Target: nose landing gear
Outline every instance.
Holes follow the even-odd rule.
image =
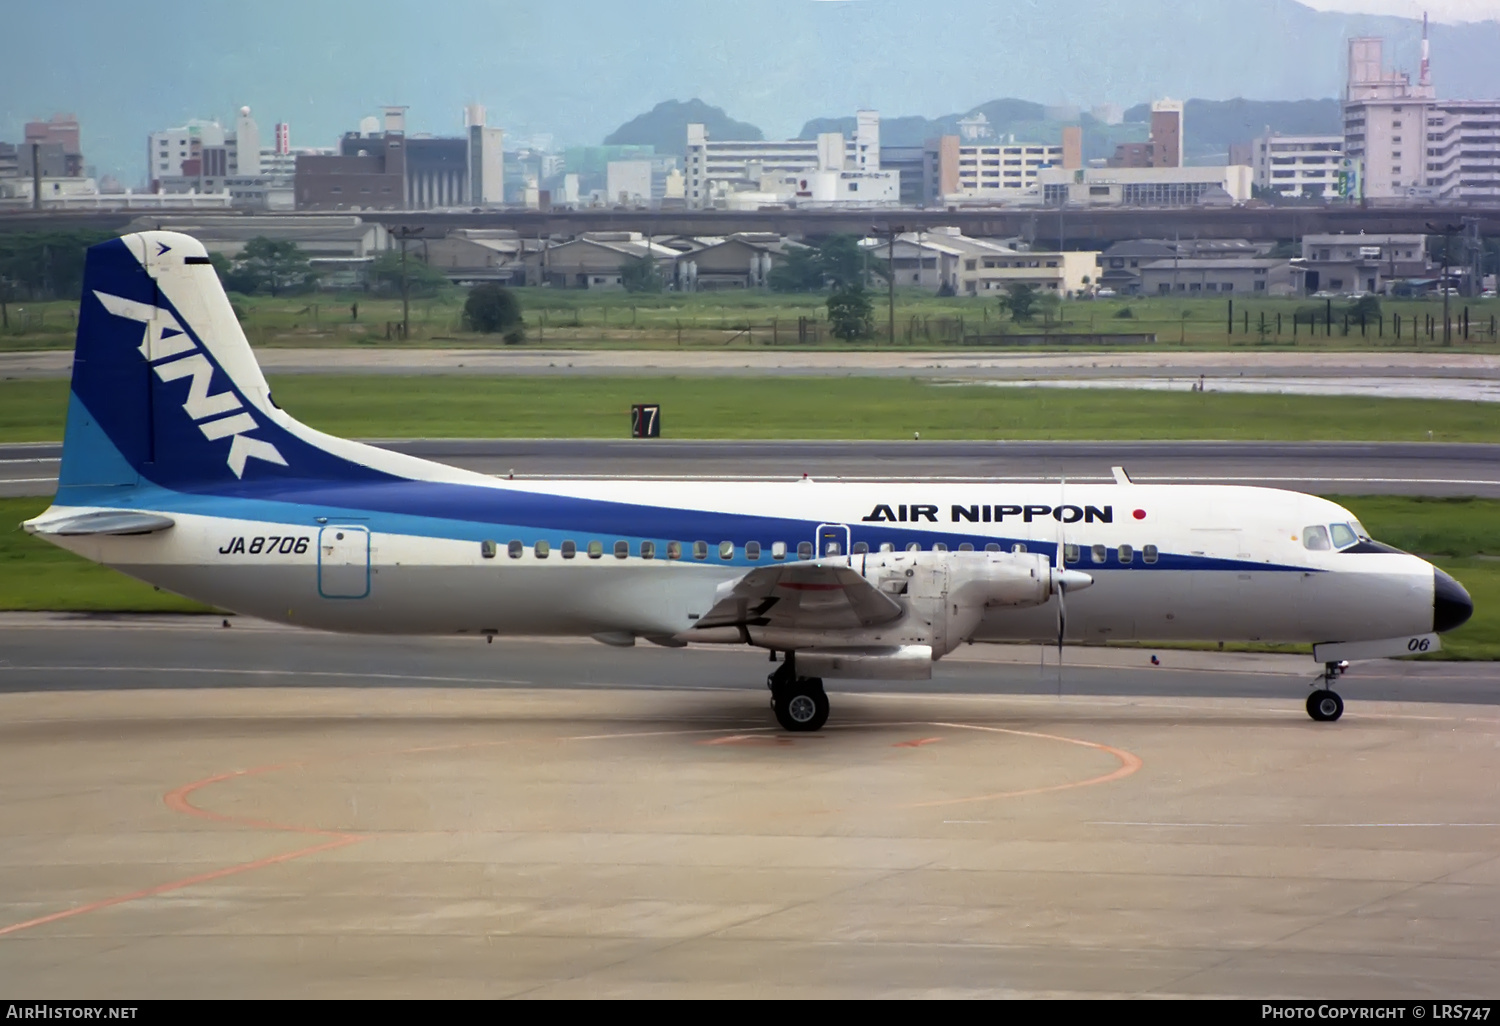
[[[1322,686],[1309,695],[1306,704],[1307,712],[1312,719],[1319,722],[1335,722],[1343,715],[1344,703],[1340,695],[1331,689],[1331,683],[1347,669],[1347,662],[1331,662],[1325,664],[1323,672],[1317,680]]]
[[[821,678],[798,676],[795,671],[794,655],[788,653],[783,663],[766,680],[772,695],[771,706],[780,726],[790,732],[810,732],[819,730],[827,721],[831,709]]]

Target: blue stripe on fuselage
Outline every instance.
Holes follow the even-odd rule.
[[[359,521],[379,533],[479,542],[519,540],[528,547],[542,539],[556,546],[565,538],[578,542],[628,540],[636,552],[640,541],[707,541],[715,557],[719,541],[734,541],[736,551],[735,564],[754,565],[743,558],[744,543],[785,541],[794,554],[799,541],[813,541],[820,520],[731,513],[573,497],[468,484],[397,479],[369,483],[284,479],[242,483],[233,497],[214,490],[176,490],[145,482],[133,488],[64,484],[55,499],[59,505],[125,508],[315,527],[319,521]],[[966,543],[981,551],[987,544],[1032,546],[1034,550],[1051,556],[1055,546],[1039,539],[855,523],[850,524],[851,543],[866,542],[872,550],[887,542],[899,550],[914,542],[927,550],[940,543],[953,550]],[[1161,552],[1156,564],[1120,564],[1117,549],[1108,549],[1106,563],[1079,562],[1084,569],[1306,571],[1311,568]],[[102,432],[88,444],[113,447]],[[99,451],[96,456],[108,464],[108,453]]]

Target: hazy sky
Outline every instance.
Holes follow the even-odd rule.
[[[1500,5],[1494,0],[1298,0],[1307,6],[1320,10],[1400,16],[1419,18],[1425,10],[1431,19],[1449,22],[1477,21],[1496,18]]]

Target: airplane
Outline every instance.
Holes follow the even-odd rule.
[[[641,640],[672,648],[701,643],[759,647],[778,665],[767,680],[776,721],[787,731],[817,731],[830,715],[824,678],[927,680],[940,658],[971,642],[1097,642],[1124,640],[1311,643],[1321,670],[1306,705],[1314,721],[1338,720],[1344,700],[1330,687],[1348,660],[1425,653],[1472,615],[1472,599],[1457,581],[1425,560],[1373,540],[1349,510],[1316,496],[1259,487],[1136,484],[1118,467],[1112,483],[506,480],[331,436],[301,423],[276,403],[201,242],[182,234],[150,230],[95,245],[87,254],[58,490],[50,508],[23,527],[54,544],[171,592],[244,615],[327,631],[425,635],[572,635],[626,648]]]

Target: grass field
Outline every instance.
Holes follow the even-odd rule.
[[[1057,320],[1017,324],[1001,316],[995,297],[938,297],[925,291],[898,290],[896,301],[896,345],[917,348],[952,348],[962,336],[1057,332],[1061,346],[1067,333],[1155,334],[1157,342],[1143,348],[1214,348],[1418,349],[1442,346],[1442,300],[1382,300],[1384,323],[1344,326],[1341,301],[1332,301],[1332,334],[1322,319],[1330,307],[1324,300],[1234,298],[1235,326],[1230,333],[1226,299],[1152,297],[1064,302]],[[524,287],[517,290],[527,322],[528,346],[594,348],[753,347],[813,344],[821,348],[844,347],[826,333],[824,295],[747,291],[650,295]],[[399,345],[400,300],[361,294],[317,294],[289,297],[232,297],[251,342],[259,346]],[[0,329],[0,350],[72,347],[78,302],[11,303],[8,329]],[[411,346],[496,345],[494,339],[463,330],[461,317],[464,292],[454,289],[411,302]],[[1490,318],[1500,318],[1500,300],[1451,299],[1452,316],[1461,331],[1463,310],[1469,310],[1469,340],[1455,340],[1456,347],[1492,352],[1497,348]],[[887,295],[877,289],[874,295],[875,338],[845,348],[889,347]],[[1436,321],[1435,337],[1412,338],[1412,324]],[[798,336],[798,321],[807,318],[810,335]],[[1403,321],[1402,339],[1396,339],[1395,314]],[[1320,318],[1315,331],[1306,322],[1312,312]],[[1301,311],[1301,322],[1293,334],[1293,314]]]
[[[1442,659],[1500,660],[1500,500],[1329,496],[1352,510],[1376,538],[1428,557],[1463,583],[1474,598],[1476,611],[1470,623],[1444,637]],[[0,499],[0,611],[209,612],[207,608],[100,567],[24,533],[18,525],[47,507],[48,499]]]
[[[353,437],[626,437],[632,402],[661,402],[665,437],[717,439],[834,438],[910,439],[916,431],[925,439],[1089,439],[1418,440],[1489,442],[1500,440],[1500,417],[1492,404],[1459,401],[1169,392],[1004,388],[888,378],[716,378],[369,376],[288,375],[271,380],[278,403],[303,421],[331,433]],[[0,442],[61,439],[68,384],[59,380],[0,381]]]

